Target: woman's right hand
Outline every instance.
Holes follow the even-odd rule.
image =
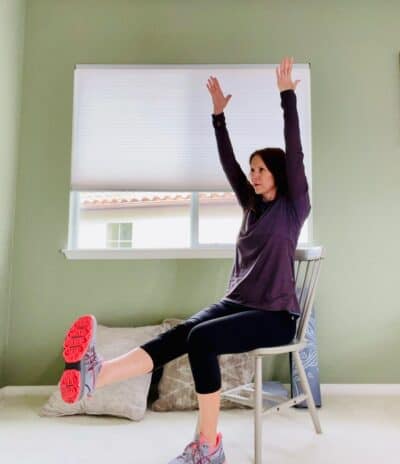
[[[222,113],[233,95],[228,94],[225,98],[218,81],[216,77],[210,76],[208,80],[207,87],[209,91],[213,101],[214,111],[213,111],[215,115]]]

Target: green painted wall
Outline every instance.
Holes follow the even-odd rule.
[[[399,30],[400,5],[398,1],[344,1],[321,2],[205,0],[201,2],[183,1],[36,0],[27,2],[23,88],[22,120],[18,175],[15,246],[13,260],[12,311],[6,373],[7,384],[54,384],[62,373],[61,344],[64,332],[78,314],[92,312],[104,324],[139,325],[160,322],[164,316],[188,316],[223,296],[231,266],[230,260],[104,261],[67,261],[58,250],[66,245],[67,235],[71,145],[72,81],[74,64],[81,63],[276,63],[283,55],[292,54],[298,62],[310,62],[312,72],[313,186],[314,239],[328,249],[317,299],[319,356],[322,383],[399,383],[398,354],[400,350],[400,309],[395,293],[400,281],[398,273],[399,202],[400,134]],[[287,361],[281,360],[270,369],[276,379],[287,380]]]
[[[15,206],[17,167],[19,119],[20,115],[23,43],[25,1],[20,0],[0,0],[0,135],[0,214],[1,218],[0,225],[0,388],[5,384],[4,367],[6,352],[10,305],[11,265],[11,256]]]

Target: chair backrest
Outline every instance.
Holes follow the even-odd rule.
[[[319,276],[321,261],[325,257],[323,247],[319,246],[306,246],[296,248],[295,261],[295,271],[296,291],[301,311],[301,315],[298,321],[296,336],[297,341],[304,342],[308,325],[311,315],[313,303]]]

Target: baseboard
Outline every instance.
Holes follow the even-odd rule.
[[[400,395],[400,384],[321,384],[321,394],[325,395]],[[47,385],[45,386],[6,386],[0,389],[0,401],[9,396],[21,396],[29,394],[45,395],[53,393],[57,386],[58,385]],[[290,384],[282,384],[287,388],[290,390]]]
[[[28,394],[41,395],[45,395],[53,393],[57,386],[58,385],[48,385],[46,386],[6,386],[0,389],[0,399],[4,399],[9,396],[23,396]]]
[[[393,384],[321,384],[321,390],[322,394],[337,395],[400,395],[400,384]]]

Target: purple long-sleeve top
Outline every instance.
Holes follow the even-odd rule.
[[[235,158],[232,146],[226,126],[224,113],[211,116],[216,136],[219,155],[222,166],[243,211],[243,218],[237,239],[234,262],[224,299],[252,308],[275,311],[285,310],[298,315],[300,311],[295,288],[294,263],[295,252],[300,231],[311,209],[308,188],[303,159],[295,92],[291,90],[286,90],[280,93],[284,119],[285,157],[288,191],[287,195],[277,195],[273,201],[266,202],[255,191]],[[255,211],[250,208],[254,201],[257,206]]]

